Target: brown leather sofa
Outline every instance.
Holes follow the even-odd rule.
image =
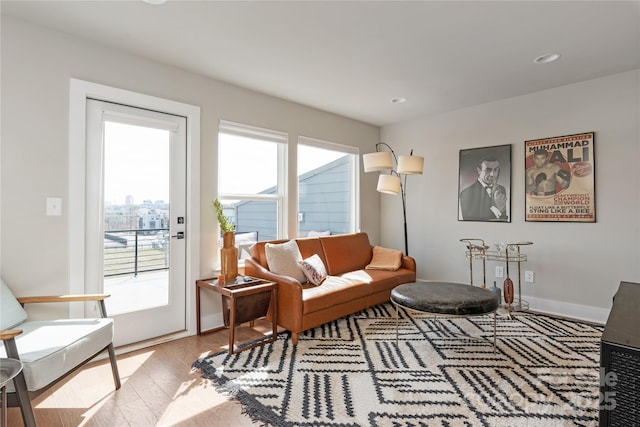
[[[282,243],[287,241],[258,242],[250,248],[251,258],[245,259],[245,275],[267,279],[278,283],[278,315],[277,324],[291,332],[293,344],[297,344],[299,333],[366,308],[389,300],[391,290],[398,285],[415,281],[416,277],[416,264],[414,258],[403,255],[401,267],[397,271],[379,270],[364,270],[371,261],[374,250],[365,232],[351,234],[295,239],[304,260],[316,253],[321,257],[329,275],[319,287],[308,283],[303,284],[291,277],[272,273],[269,269],[265,252],[265,243]]]

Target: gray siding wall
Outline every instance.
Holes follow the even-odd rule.
[[[237,219],[236,233],[251,232],[258,232],[258,241],[274,240],[277,239],[277,209],[276,202],[268,201],[250,201],[238,203],[236,211]]]
[[[303,214],[303,220],[299,222],[299,234],[304,237],[309,231],[329,231],[333,234],[342,234],[350,232],[350,199],[351,177],[349,155],[345,156],[322,167],[309,172],[300,177],[299,188],[299,205],[298,212]]]

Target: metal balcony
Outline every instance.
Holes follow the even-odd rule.
[[[104,237],[104,277],[109,277],[133,274],[137,277],[138,273],[169,270],[169,228],[163,228],[159,229],[125,230],[106,231]]]

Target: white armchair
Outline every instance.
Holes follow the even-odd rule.
[[[28,297],[16,298],[6,284],[0,278],[0,337],[3,341],[0,345],[0,358],[19,359],[23,365],[23,371],[13,379],[13,384],[7,384],[8,406],[20,406],[25,426],[31,427],[36,425],[31,403],[33,398],[105,350],[108,351],[116,389],[120,389],[120,380],[113,345],[114,328],[112,319],[106,317],[104,300],[108,295],[96,294],[92,295]],[[45,321],[28,321],[23,305],[28,303],[67,302],[73,301],[97,301],[100,307],[102,318],[85,319],[65,319]]]

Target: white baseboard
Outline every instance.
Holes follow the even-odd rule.
[[[539,298],[523,295],[522,299],[530,303],[530,310],[538,312],[561,316],[579,320],[605,324],[609,315],[610,309],[582,305],[558,301]]]

